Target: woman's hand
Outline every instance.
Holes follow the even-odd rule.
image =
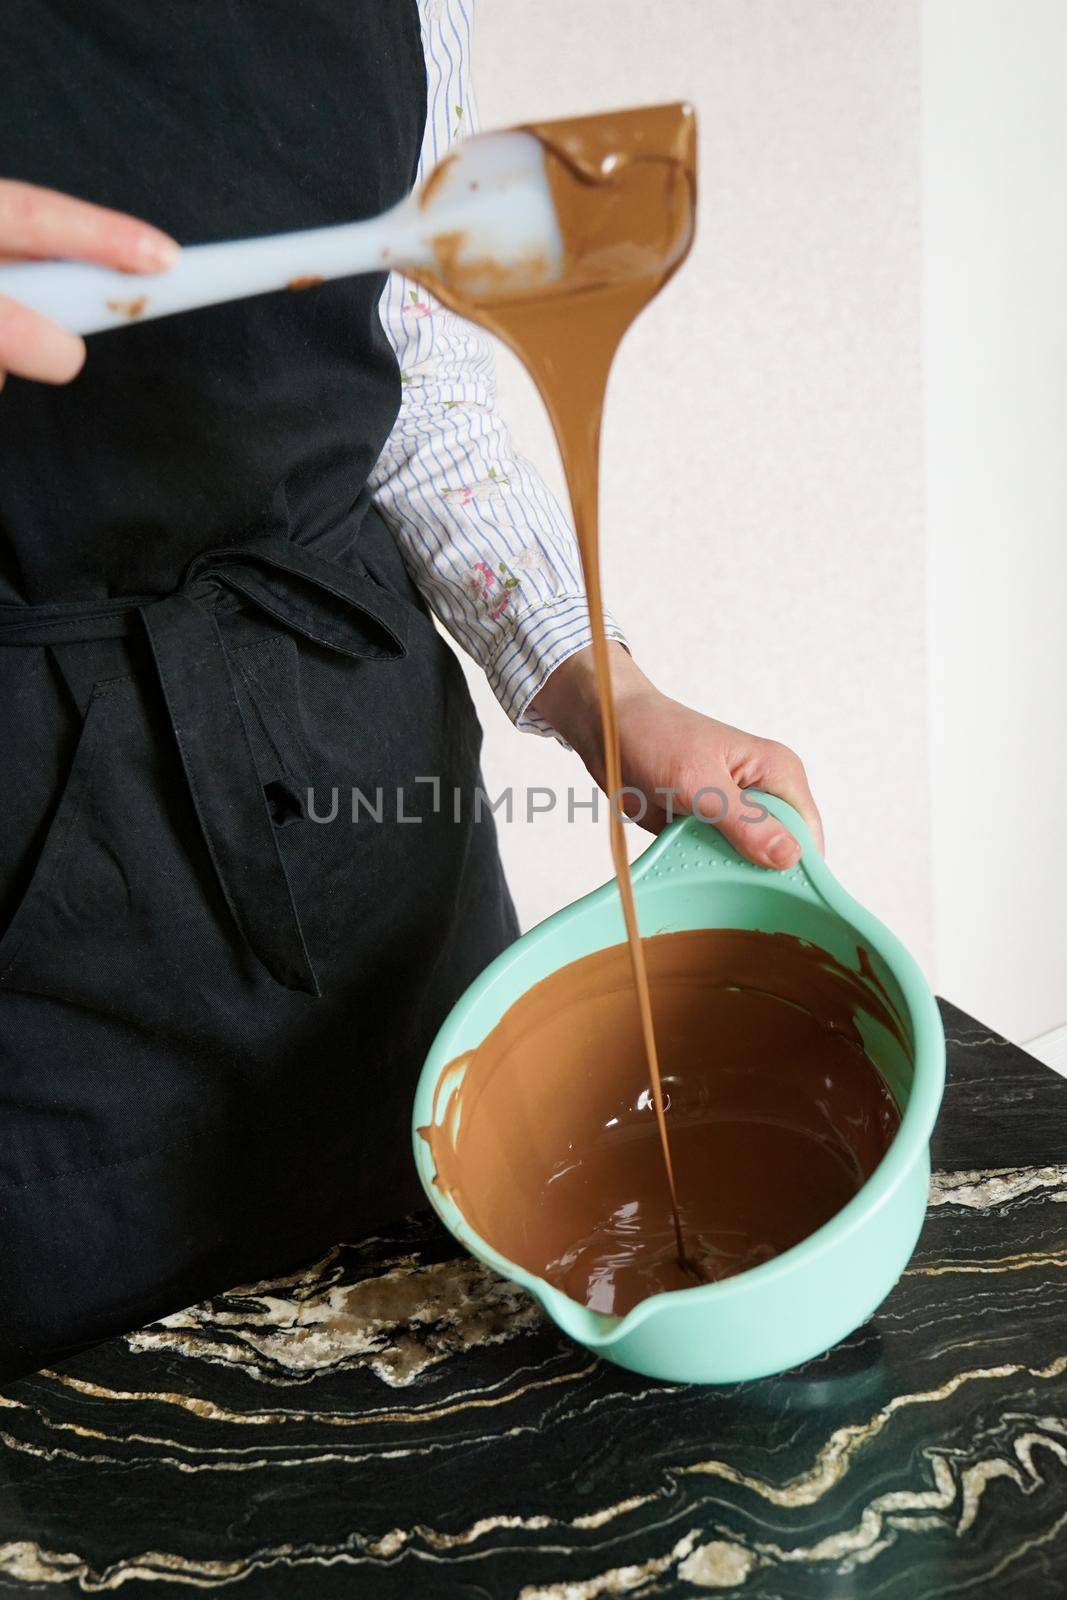
[[[154,273],[172,265],[180,248],[169,236],[126,215],[80,201],[54,191],[15,181],[0,180],[0,261],[61,257],[85,260],[132,273]],[[8,372],[50,383],[67,383],[80,371],[86,355],[84,341],[32,310],[0,294],[0,388]]]
[[[791,867],[799,857],[800,845],[778,820],[745,800],[742,789],[760,788],[787,800],[803,816],[821,852],[824,846],[821,822],[801,761],[789,748],[709,718],[669,698],[654,687],[619,644],[609,644],[620,744],[623,784],[640,793],[623,795],[622,809],[649,830],[658,833],[674,815],[693,812],[716,824],[742,855],[758,865],[780,869]],[[548,679],[533,702],[534,708],[574,747],[601,788],[605,786],[602,740],[591,647],[567,659]]]

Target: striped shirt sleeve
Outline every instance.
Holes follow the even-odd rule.
[[[482,668],[505,711],[521,729],[549,735],[554,731],[529,706],[551,671],[591,640],[574,527],[531,463],[518,454],[497,409],[493,352],[487,337],[398,273],[389,278],[380,309],[383,326],[397,353],[403,386],[400,416],[369,481],[377,506],[393,531],[414,580],[441,623]],[[476,130],[476,114],[470,78],[472,0],[420,0],[428,89],[427,123],[420,165],[420,180],[457,140]],[[606,618],[609,634],[624,639],[611,617]]]

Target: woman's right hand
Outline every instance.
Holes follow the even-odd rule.
[[[0,261],[19,261],[58,257],[85,260],[134,274],[161,271],[172,265],[180,249],[173,239],[149,225],[128,216],[53,191],[16,181],[0,179]],[[67,383],[81,370],[86,354],[84,341],[31,309],[0,294],[0,388],[8,373],[53,384]]]

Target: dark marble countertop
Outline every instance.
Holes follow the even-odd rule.
[[[467,1259],[428,1215],[409,1219],[386,1236],[336,1249],[310,1270],[214,1300],[18,1383],[0,1395],[0,1592],[145,1595],[220,1593],[244,1600],[365,1596],[372,1600],[595,1600],[608,1596],[881,1597],[1064,1596],[1067,1580],[1067,1082],[948,1004],[949,1085],[934,1144],[935,1175],[925,1231],[908,1272],[872,1320],[829,1354],[779,1378],[714,1389],[662,1386],[594,1360],[547,1325],[526,1296]]]

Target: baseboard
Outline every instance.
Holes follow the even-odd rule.
[[[1029,1053],[1067,1077],[1067,1025],[1064,1025],[1027,1042],[1024,1047]]]

